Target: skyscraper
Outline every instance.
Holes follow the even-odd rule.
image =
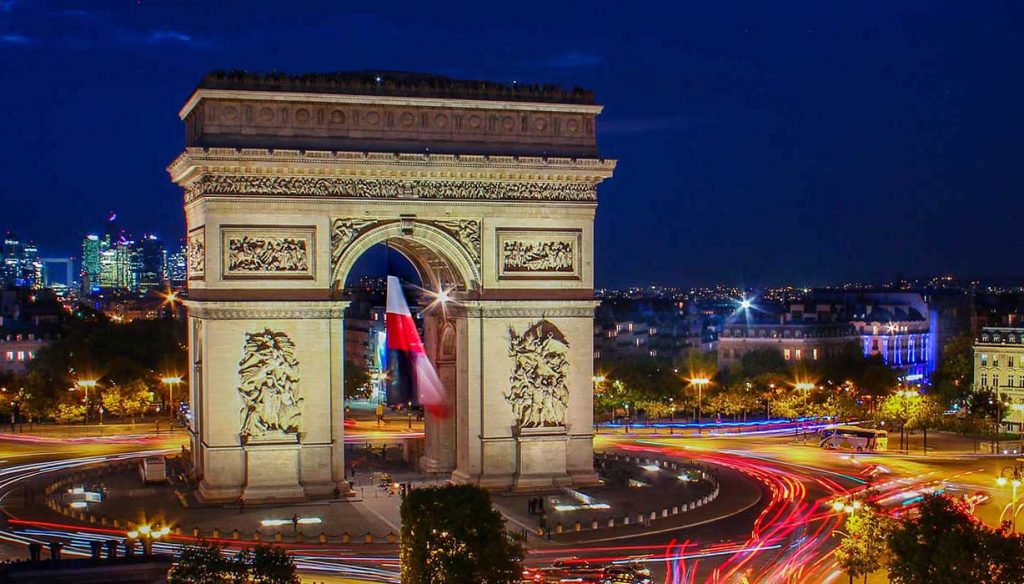
[[[14,232],[7,232],[4,237],[2,249],[0,255],[0,285],[11,286],[40,287],[42,283],[41,275],[42,265],[39,259],[37,246],[32,242],[22,242]]]
[[[94,290],[100,288],[101,278],[100,247],[100,238],[96,235],[91,234],[84,237],[82,245],[82,269],[81,274],[82,290],[83,294],[88,294]]]

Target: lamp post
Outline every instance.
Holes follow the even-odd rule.
[[[803,416],[807,418],[807,410],[809,391],[815,387],[813,383],[805,382],[796,382],[794,386],[797,389],[803,391]],[[800,424],[798,423],[795,429],[799,436],[800,430]]]
[[[596,398],[599,392],[601,385],[606,381],[606,377],[602,375],[592,376],[593,388],[593,394],[592,398],[593,404],[593,411],[594,413],[593,418],[595,433],[599,432],[598,413],[597,400]]]
[[[701,434],[702,404],[702,396],[703,388],[711,382],[707,377],[696,377],[690,379],[691,384],[697,387],[698,393],[698,398],[695,410],[695,414],[697,425],[698,435]]]
[[[85,390],[86,394],[86,408],[85,421],[88,425],[89,415],[89,411],[91,407],[91,401],[89,391],[90,388],[94,388],[98,386],[97,380],[93,379],[89,379],[87,380],[77,380],[75,384],[76,386]]]
[[[168,408],[170,415],[171,422],[169,431],[173,432],[173,428],[175,416],[175,410],[173,396],[173,392],[175,385],[182,382],[182,378],[179,376],[165,376],[161,378],[161,382],[167,385],[169,393],[168,400]]]
[[[1011,532],[1016,534],[1016,519],[1017,511],[1018,489],[1022,483],[1022,464],[1019,463],[1013,466],[1008,466],[1003,468],[996,480],[998,486],[1005,487],[1008,483],[1011,487]]]

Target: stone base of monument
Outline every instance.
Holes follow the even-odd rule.
[[[517,470],[512,487],[514,491],[539,490],[557,488],[572,484],[572,480],[566,469],[566,455],[568,438],[565,427],[541,427],[537,428],[516,428]]]
[[[424,474],[435,475],[449,474],[454,470],[453,466],[449,463],[444,462],[428,456],[424,456],[419,459],[419,471]]]
[[[269,434],[257,438],[250,437],[244,441],[246,472],[246,482],[243,493],[247,502],[279,502],[302,501],[307,498],[306,490],[300,482],[301,472],[300,460],[301,448],[298,442],[299,438],[296,434],[277,433]]]

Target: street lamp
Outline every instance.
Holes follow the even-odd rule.
[[[1018,489],[1021,485],[1024,478],[1024,464],[1018,462],[1015,466],[1007,466],[1002,469],[996,480],[997,486],[1004,487],[1010,485],[1012,490],[1011,493],[1011,532],[1016,534],[1016,519],[1017,511]]]
[[[700,436],[701,429],[700,425],[702,416],[702,396],[703,388],[711,382],[707,377],[695,377],[690,379],[691,384],[697,387],[698,391],[698,399],[695,410],[698,433]]]
[[[807,413],[808,398],[810,390],[814,389],[815,385],[813,383],[805,382],[796,382],[794,386],[796,390],[802,390],[804,398],[803,403],[803,415],[806,419]],[[800,424],[798,423],[795,430],[799,435]]]
[[[597,402],[596,397],[602,384],[606,381],[606,377],[602,375],[592,376],[593,388],[593,396],[592,396],[594,415],[594,421],[595,433],[599,432],[599,426],[597,418]]]
[[[1024,404],[1012,404],[1011,408],[1020,413],[1021,417],[1018,427],[1019,437],[1019,443],[1018,454],[1024,456]]]
[[[86,380],[77,380],[75,384],[76,386],[85,390],[86,394],[86,407],[85,422],[88,424],[89,409],[91,408],[91,402],[89,393],[89,389],[97,387],[99,383],[94,379],[88,379]]]
[[[169,431],[173,432],[173,425],[176,409],[174,405],[173,392],[175,385],[182,382],[182,376],[165,376],[161,378],[161,382],[167,385],[169,389],[168,404],[168,409],[170,413],[171,422]]]

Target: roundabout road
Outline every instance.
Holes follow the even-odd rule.
[[[930,485],[940,484],[965,491],[988,493],[996,503],[979,508],[979,516],[993,524],[1006,515],[1009,496],[993,488],[991,477],[1006,460],[960,453],[925,457],[883,453],[852,456],[795,443],[792,435],[678,437],[600,434],[595,448],[651,455],[655,457],[706,461],[736,469],[760,487],[763,496],[755,506],[720,520],[681,529],[658,529],[626,538],[575,545],[532,545],[526,562],[529,567],[544,567],[559,558],[574,557],[598,562],[620,562],[637,558],[649,565],[657,581],[675,584],[698,582],[804,582],[814,584],[833,581],[842,576],[834,564],[833,553],[838,539],[832,536],[844,518],[830,509],[830,500],[865,488],[871,477],[886,485],[886,499],[900,504],[910,502]],[[28,522],[20,516],[25,498],[35,496],[27,487],[48,475],[74,468],[179,449],[180,436],[120,440],[107,438],[85,441],[14,442],[0,436],[0,493],[4,514],[0,527],[0,540],[8,557],[23,557],[26,543],[62,540],[69,555],[89,555],[89,541],[119,536],[120,532],[57,522]],[[399,581],[396,545],[286,545],[309,582]],[[191,537],[175,536],[154,546],[157,550],[171,553],[193,541]]]

